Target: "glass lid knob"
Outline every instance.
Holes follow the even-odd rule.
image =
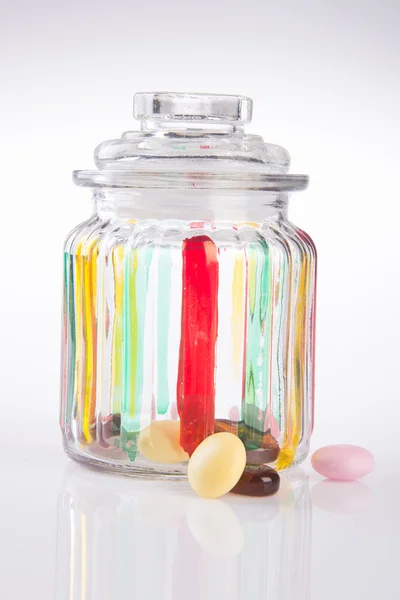
[[[134,117],[141,121],[149,119],[153,120],[200,121],[207,119],[244,125],[251,122],[253,104],[252,99],[244,96],[232,95],[202,94],[161,92],[141,92],[134,95],[133,108]]]

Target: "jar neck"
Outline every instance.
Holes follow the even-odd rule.
[[[266,220],[278,221],[287,219],[288,203],[288,195],[283,193],[251,191],[246,193],[229,191],[195,190],[152,189],[96,189],[93,193],[93,198],[95,211],[100,218],[105,220],[114,219],[122,219],[137,220],[150,219],[163,220],[168,219],[188,221],[203,221],[256,222]]]
[[[224,134],[243,133],[244,129],[243,125],[239,123],[226,121],[209,121],[205,120],[201,121],[191,120],[174,120],[146,119],[141,122],[141,130],[144,132],[164,132],[175,133],[182,136],[186,135],[200,137],[204,135],[215,133],[216,134]]]

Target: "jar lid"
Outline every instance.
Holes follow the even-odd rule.
[[[289,175],[290,157],[285,148],[264,142],[262,136],[246,134],[243,129],[252,119],[252,100],[245,96],[159,92],[142,92],[134,95],[134,117],[141,122],[141,131],[128,131],[122,134],[121,138],[103,142],[95,149],[94,158],[97,170],[85,171],[74,171],[74,180],[78,185],[91,187],[209,189],[291,191],[304,189],[308,183],[307,175]]]

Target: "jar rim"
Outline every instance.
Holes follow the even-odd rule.
[[[222,172],[215,173],[198,171],[187,172],[154,170],[155,171],[130,171],[122,169],[105,171],[91,170],[73,170],[73,180],[75,184],[82,187],[99,188],[134,188],[138,189],[153,188],[200,190],[254,191],[287,192],[300,191],[308,188],[309,176],[301,174],[269,174],[253,172],[242,173]]]

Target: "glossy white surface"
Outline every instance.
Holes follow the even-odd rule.
[[[1,447],[2,472],[0,529],[1,531],[1,599],[80,600],[144,599],[149,600],[318,600],[399,598],[400,588],[397,567],[400,547],[399,488],[399,466],[379,460],[374,472],[361,482],[339,484],[325,481],[306,464],[283,479],[279,495],[266,499],[253,499],[228,495],[219,500],[202,500],[195,496],[186,482],[160,482],[109,475],[87,469],[68,460],[55,440],[48,446],[37,446],[27,437],[25,443],[12,451],[4,438]]]
[[[2,429],[0,439],[0,600],[165,600],[243,600],[397,600],[400,596],[398,560],[400,555],[399,356],[400,318],[398,150],[400,131],[400,48],[398,0],[337,0],[333,2],[202,0],[200,11],[179,0],[144,2],[135,1],[71,0],[67,2],[18,0],[4,3],[0,23],[1,66],[2,172],[0,395]],[[297,489],[304,502],[296,508],[229,496],[218,503],[198,503],[187,489],[181,496],[182,484],[168,486],[107,476],[71,464],[63,453],[57,429],[62,266],[62,242],[68,231],[91,214],[90,193],[71,186],[71,170],[92,166],[92,149],[97,143],[132,127],[131,98],[134,91],[155,89],[247,94],[257,106],[252,131],[288,148],[293,156],[292,173],[310,173],[310,189],[292,197],[290,218],[313,236],[319,251],[315,449],[325,444],[350,443],[365,446],[376,455],[376,470],[360,483],[329,487],[305,465],[312,504],[307,499],[307,484],[300,482]],[[239,556],[218,558],[211,553],[236,552],[244,545]],[[70,543],[71,527],[75,529],[73,552]],[[210,532],[211,516],[219,530]],[[226,544],[225,528],[232,537]]]

